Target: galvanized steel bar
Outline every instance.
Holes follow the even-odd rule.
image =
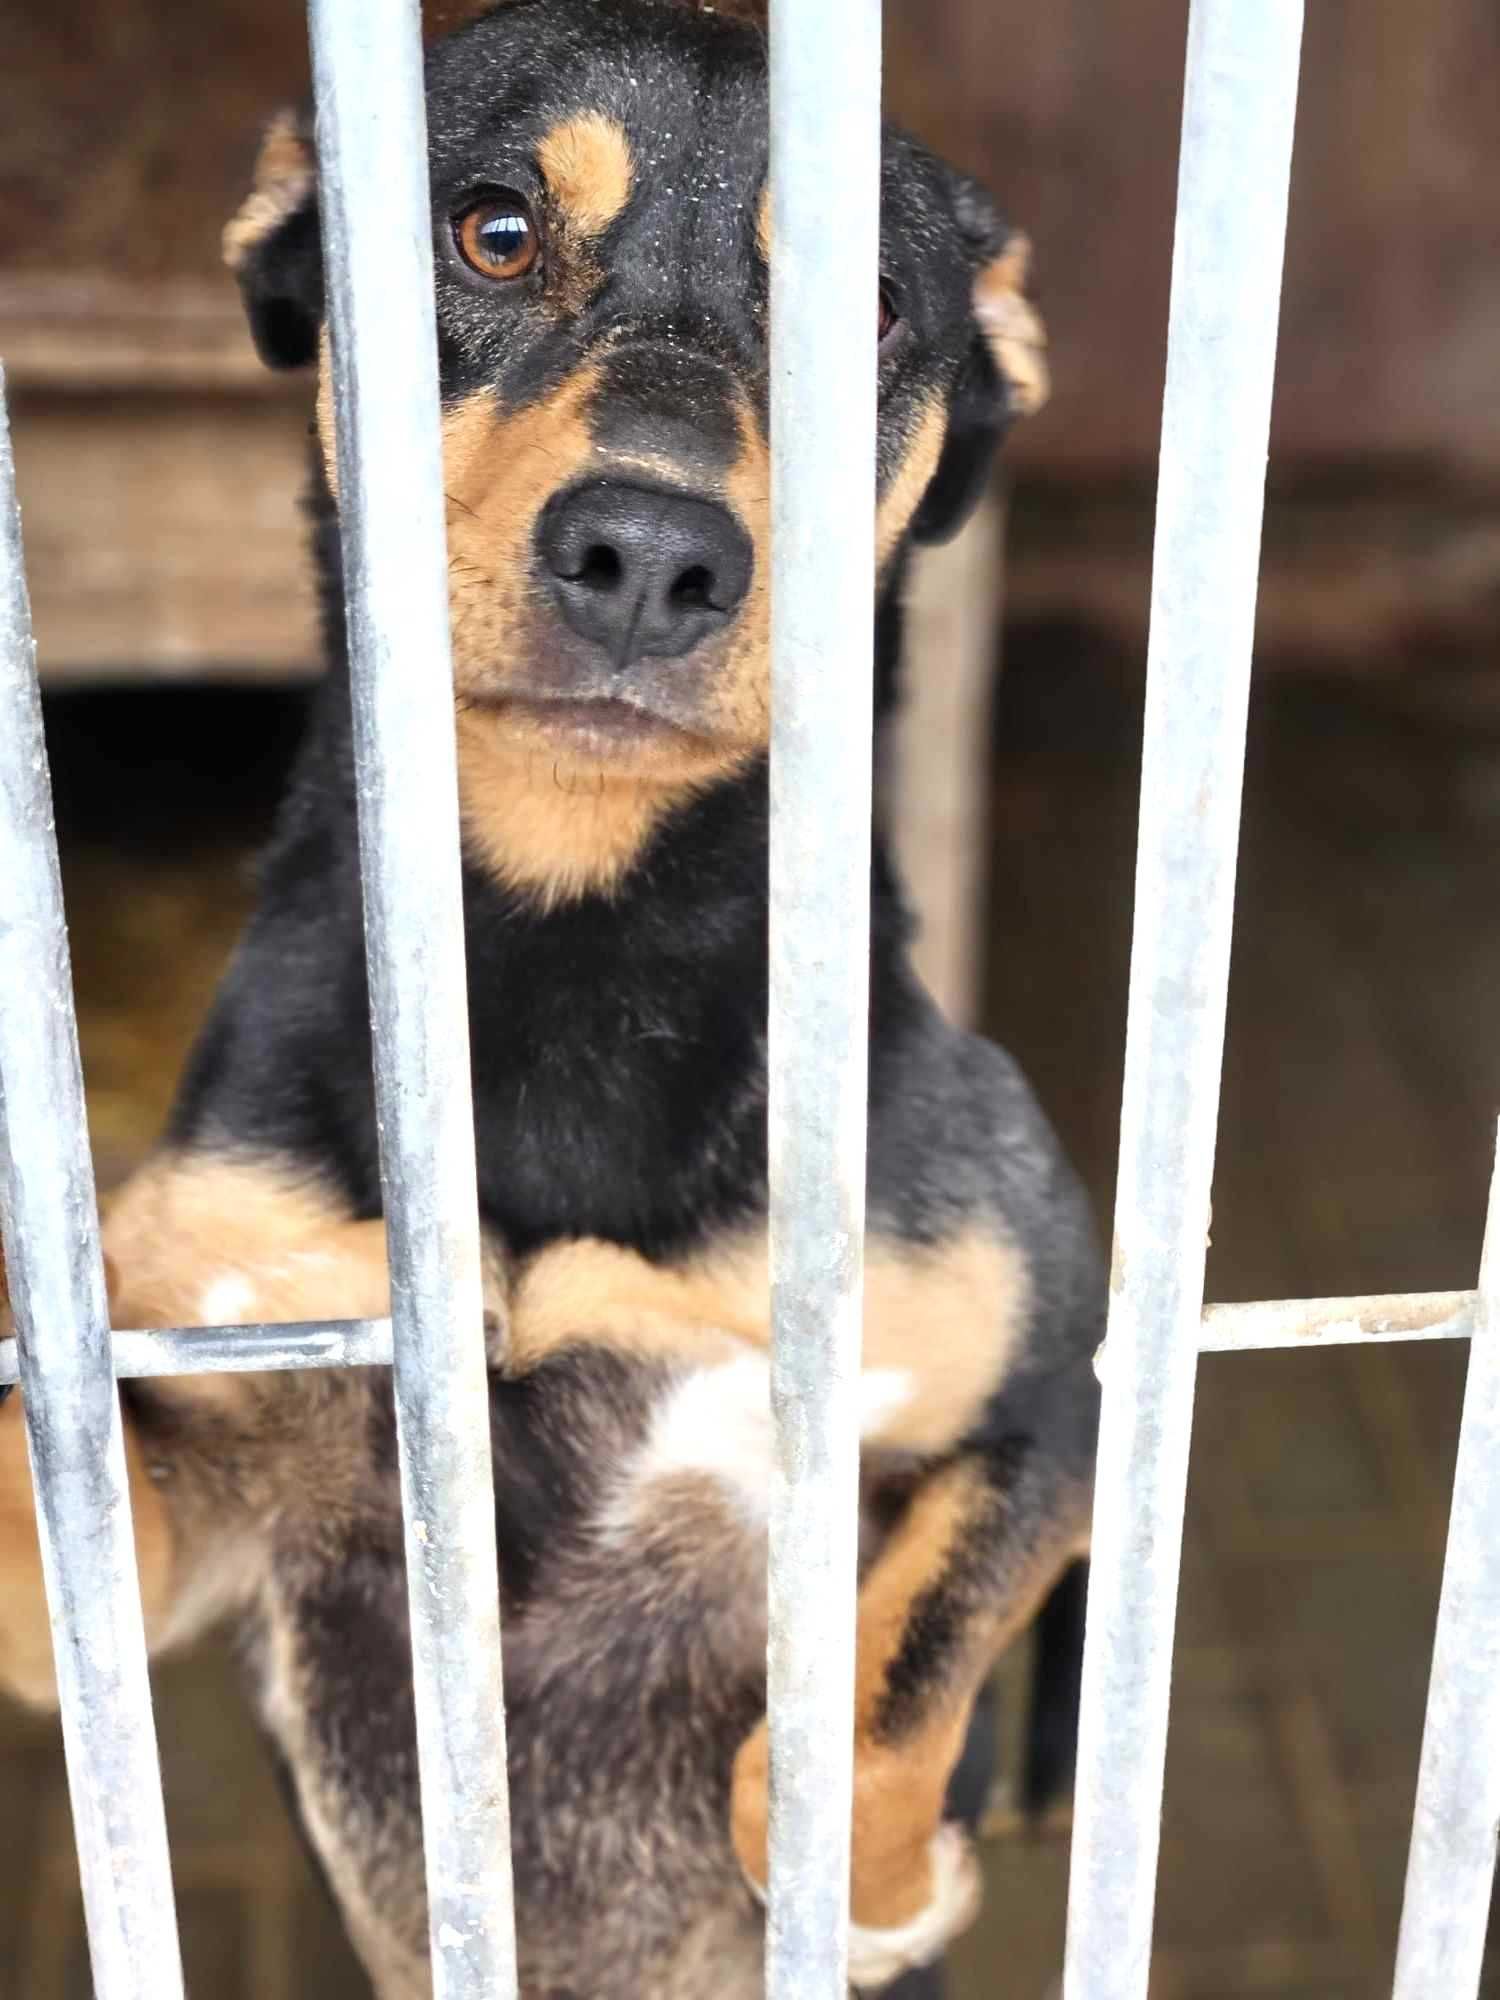
[[[224,1372],[262,1373],[345,1367],[390,1366],[392,1358],[391,1322],[379,1319],[116,1331],[111,1338],[114,1375],[120,1380]],[[1477,1294],[1470,1291],[1256,1302],[1205,1307],[1199,1343],[1201,1352],[1258,1351],[1469,1338],[1473,1331]],[[16,1341],[0,1339],[0,1387],[19,1379]]]
[[[769,1117],[775,1465],[770,1523],[768,1694],[771,1744],[770,1863],[766,1988],[771,2000],[846,2000],[858,1447],[856,1416],[863,1286],[872,724],[880,66],[880,0],[771,0],[770,40],[772,521],[773,525]]]
[[[1480,1984],[1500,1825],[1500,1163],[1498,1159],[1491,1191],[1480,1274],[1411,1841],[1394,1989],[1395,2000],[1476,2000]]]
[[[112,1336],[111,1357],[116,1380],[231,1372],[256,1373],[347,1367],[389,1366],[393,1358],[390,1319],[327,1322],[279,1323],[225,1327],[117,1331]],[[18,1380],[17,1343],[12,1339],[0,1340],[0,1387]]]
[[[1126,1069],[1109,1324],[1101,1364],[1104,1391],[1082,1708],[1065,1981],[1067,2000],[1146,2000],[1151,1943],[1173,1637],[1218,1105],[1258,558],[1302,16],[1301,0],[1193,0],[1190,18],[1157,519]]]
[[[481,1285],[458,844],[426,126],[417,0],[313,0],[310,9],[341,520],[357,762],[366,931],[391,1278],[395,1379],[435,2000],[497,2000],[516,1991],[493,1492]]]
[[[0,1102],[5,1106],[0,1201],[9,1284],[19,1335],[23,1397],[95,1993],[99,2000],[179,2000],[183,1990],[119,1406],[109,1351],[109,1314],[87,1135],[68,951],[3,380],[0,374],[0,967]]]
[[[1474,1326],[1475,1292],[1443,1292],[1304,1300],[1290,1300],[1210,1306],[1204,1310],[1199,1341],[1200,1352],[1217,1352],[1320,1347],[1470,1337]]]

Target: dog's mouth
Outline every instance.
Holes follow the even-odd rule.
[[[621,660],[569,628],[552,606],[533,601],[495,643],[487,632],[482,652],[473,642],[455,644],[454,665],[457,698],[468,736],[491,751],[566,772],[592,772],[597,780],[699,784],[739,764],[762,748],[759,657],[748,638],[719,635],[677,653],[640,652]]]
[[[496,726],[519,744],[569,755],[592,764],[633,764],[666,756],[674,761],[712,757],[715,748],[709,735],[627,693],[544,693],[505,688],[470,696],[465,706],[492,719]]]
[[[675,719],[621,694],[532,694],[511,688],[498,688],[494,694],[471,695],[469,705],[516,732],[532,733],[609,758],[657,748],[708,748],[708,739]]]

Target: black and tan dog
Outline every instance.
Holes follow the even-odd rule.
[[[737,2000],[758,1993],[766,1811],[764,1525],[768,1474],[766,1202],[767,730],[766,88],[762,37],[686,0],[514,0],[431,50],[428,89],[479,1182],[489,1264],[494,1459],[506,1629],[518,1909],[527,2000]],[[1102,1288],[1083,1198],[1024,1082],[1003,1052],[949,1028],[913,979],[900,894],[876,828],[870,1029],[869,1252],[863,1411],[867,1537],[859,1605],[853,1900],[855,1979],[875,1986],[935,1954],[973,1908],[973,1864],[941,1809],[978,1687],[1086,1541]],[[226,235],[259,347],[273,365],[321,365],[314,509],[331,663],[248,931],[196,1052],[161,1151],[113,1205],[105,1230],[118,1326],[376,1315],[388,1308],[362,939],[313,149],[291,118],[267,137],[254,193]],[[298,1809],[382,2000],[429,1993],[393,1420],[384,1377],[353,1374],[141,1382],[125,1391],[137,1532],[153,1644],[228,1620]],[[1042,394],[1039,327],[1021,292],[1026,250],[973,185],[895,132],[884,141],[880,337],[878,699],[893,699],[906,552],[958,525],[1007,420]],[[0,1417],[0,1678],[42,1700],[51,1682],[16,1405]],[[874,328],[849,327],[850,366],[860,366]]]

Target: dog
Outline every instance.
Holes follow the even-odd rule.
[[[526,2000],[741,2000],[760,1993],[767,1812],[765,1517],[769,1471],[766,1101],[768,644],[767,117],[764,35],[691,0],[510,0],[428,50],[427,88],[466,932],[522,1984]],[[873,839],[868,1188],[850,1971],[871,1990],[934,1958],[973,1912],[977,1871],[943,1799],[990,1666],[1087,1548],[1104,1286],[1085,1196],[1023,1078],[1003,1051],[949,1027],[916,982],[880,804]],[[330,661],[247,927],[186,1073],[162,1144],[105,1215],[113,1323],[158,1326],[376,1316],[390,1307],[370,1055],[315,150],[305,116],[273,123],[225,245],[263,358],[318,371],[310,509]],[[386,1373],[175,1378],[122,1386],[143,1596],[154,1649],[227,1625],[296,1810],[381,2000],[430,1995],[394,1422]],[[912,548],[954,533],[981,490],[1000,434],[1045,393],[1041,324],[1025,293],[1027,247],[976,185],[894,130],[882,145],[882,290],[851,339],[851,366],[879,339],[877,713],[898,698],[902,583]],[[0,1680],[44,1702],[53,1684],[16,1404],[0,1413]]]

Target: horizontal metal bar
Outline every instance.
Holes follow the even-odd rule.
[[[772,0],[770,30],[772,625],[769,1064],[770,1233],[774,1335],[771,1376],[777,1447],[769,1527],[770,1844],[766,1990],[769,2000],[844,2000],[847,1994],[858,1483],[857,1395],[864,1277],[877,358],[871,300],[879,278],[880,0]]]
[[[390,1263],[396,1405],[434,2000],[509,2000],[517,1987],[491,1447],[484,1338],[460,863],[427,135],[419,0],[312,0],[309,13],[317,112],[319,179],[380,1155]]]
[[[390,1366],[392,1359],[391,1320],[383,1319],[119,1331],[112,1335],[113,1368],[116,1379],[141,1379],[216,1373],[265,1373],[337,1367]],[[0,1339],[0,1386],[18,1380],[16,1341]]]
[[[112,1335],[114,1374],[121,1380],[212,1373],[253,1373],[392,1365],[392,1336],[389,1318],[118,1331]],[[1473,1329],[1476,1294],[1468,1291],[1211,1305],[1204,1310],[1200,1352],[1294,1349],[1341,1344],[1470,1338]],[[0,1339],[0,1387],[19,1380],[16,1341]]]
[[[1394,1989],[1395,2000],[1475,2000],[1480,1988],[1500,1824],[1500,1159],[1497,1154],[1473,1315],[1474,1339],[1471,1347],[1414,1815]]]
[[[1473,1331],[1476,1293],[1459,1291],[1215,1305],[1205,1308],[1199,1342],[1201,1352],[1284,1349],[1470,1337]]]
[[[95,1994],[99,2000],[180,2000],[183,1988],[119,1404],[109,1352],[109,1313],[86,1125],[69,958],[4,388],[0,374],[0,967],[0,1096],[4,1127],[0,1159],[0,1221],[19,1341],[24,1409]]]
[[[1174,1631],[1219,1096],[1257,578],[1302,18],[1301,0],[1193,0],[1189,27],[1158,498],[1120,1160],[1085,1653],[1065,1975],[1066,2000],[1147,2000]]]

